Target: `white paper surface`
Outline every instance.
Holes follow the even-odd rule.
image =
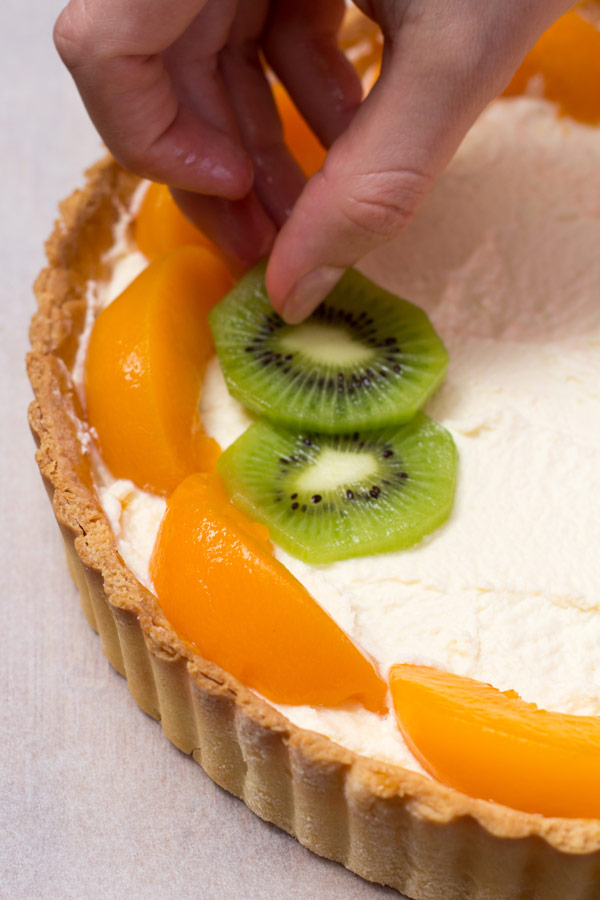
[[[62,5],[54,0],[2,0],[0,7],[0,154],[1,210],[0,401],[3,417],[0,429],[0,591],[2,616],[0,666],[2,698],[0,705],[0,900],[232,900],[399,900],[397,892],[366,883],[337,865],[316,857],[286,835],[255,817],[245,806],[214,785],[194,762],[169,744],[158,725],[143,714],[130,697],[126,683],[104,660],[98,639],[86,623],[64,561],[60,537],[33,458],[34,446],[25,417],[31,393],[24,371],[28,323],[35,306],[30,286],[43,263],[43,242],[50,233],[58,201],[82,182],[81,171],[103,153],[73,86],[51,43],[52,24]]]

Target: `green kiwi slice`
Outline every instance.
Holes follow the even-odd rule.
[[[254,519],[269,527],[272,539],[291,554],[313,564],[328,563],[350,557],[409,548],[443,523],[450,513],[455,489],[457,454],[450,432],[419,412],[409,423],[372,432],[358,431],[348,435],[324,435],[307,431],[298,433],[260,419],[246,430],[219,458],[218,470],[235,505]]]
[[[246,406],[273,421],[292,427],[308,428],[323,433],[348,433],[360,429],[373,429],[409,421],[443,380],[448,362],[447,352],[424,311],[380,288],[355,270],[348,270],[330,294],[304,323],[288,326],[272,308],[266,294],[263,262],[249,272],[208,315],[214,342],[230,393]]]

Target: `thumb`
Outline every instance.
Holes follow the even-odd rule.
[[[473,33],[473,27],[457,26],[455,21],[438,21],[424,28],[422,20],[404,24],[384,56],[382,75],[344,133],[331,147],[323,169],[310,180],[276,239],[267,271],[267,288],[274,306],[288,322],[300,322],[320,303],[346,268],[405,229],[426,195],[455,152],[464,135],[488,101],[500,91],[539,32],[532,26],[515,42],[509,29],[505,41],[493,28],[491,35]]]

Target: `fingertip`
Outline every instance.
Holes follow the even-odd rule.
[[[233,201],[240,201],[251,192],[254,182],[254,171],[251,159],[243,148],[232,142],[229,160],[217,153],[205,160],[199,158],[198,163],[203,175],[207,173],[215,185],[215,195]]]
[[[277,284],[273,277],[269,280],[269,273],[267,269],[267,290],[274,306],[284,320],[290,324],[298,324],[308,317],[325,298],[337,283],[343,274],[343,269],[335,266],[321,266],[304,275],[297,280],[287,292],[277,292]]]
[[[253,190],[239,200],[228,200],[216,197],[201,195],[186,191],[171,189],[174,199],[186,217],[219,247],[227,259],[233,271],[241,275],[257,262],[269,254],[276,236],[276,226],[263,208]]]
[[[251,159],[241,144],[223,132],[211,126],[188,110],[180,109],[173,123],[161,137],[138,158],[125,160],[125,167],[137,172],[145,168],[144,174],[152,180],[158,180],[182,191],[224,198],[231,201],[239,201],[248,195],[253,187],[254,173]],[[132,148],[134,142],[129,142],[125,152],[131,157],[135,152]]]
[[[276,239],[270,256],[268,260],[265,276],[265,283],[268,296],[273,307],[283,318],[283,307],[288,293],[293,284],[293,279],[285,272],[286,267],[281,265],[278,247],[279,241]],[[282,257],[285,264],[285,256]]]

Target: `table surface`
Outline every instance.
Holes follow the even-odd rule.
[[[191,759],[178,751],[163,736],[160,726],[140,711],[128,692],[127,684],[105,661],[97,638],[84,619],[64,561],[61,541],[34,460],[34,447],[25,417],[31,393],[24,371],[28,323],[35,306],[31,286],[44,261],[42,244],[52,229],[58,201],[81,183],[83,170],[103,153],[72,83],[54,51],[50,32],[62,4],[56,0],[2,0],[0,7],[0,151],[2,191],[2,266],[0,318],[0,400],[6,423],[0,431],[1,478],[0,509],[3,629],[0,671],[3,687],[0,762],[0,900],[129,900],[172,900],[221,900],[225,898],[307,900],[399,900],[399,893],[364,882],[338,865],[314,856],[290,837],[255,817],[242,803],[215,786]]]

